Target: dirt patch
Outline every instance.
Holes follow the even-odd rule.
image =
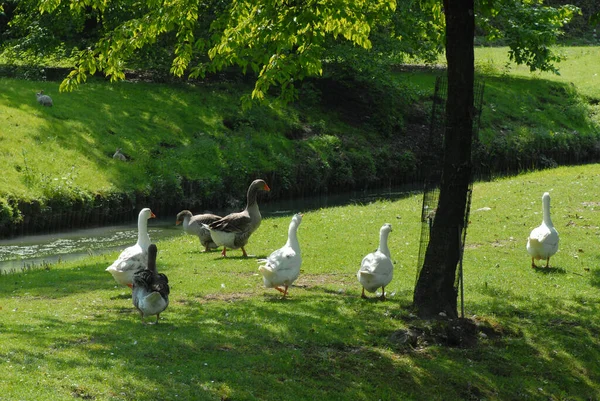
[[[294,286],[301,287],[307,287],[323,285],[328,284],[333,284],[337,285],[342,284],[355,283],[356,281],[355,276],[344,273],[334,273],[320,274],[302,275],[302,272],[298,280],[294,284]]]
[[[243,293],[216,293],[203,295],[199,295],[195,297],[198,303],[202,304],[215,301],[228,302],[233,302],[248,299],[256,295],[254,294],[256,293],[247,292]]]
[[[448,320],[419,321],[419,324],[413,324],[406,329],[395,331],[389,338],[392,343],[398,346],[416,349],[424,348],[431,345],[442,345],[452,347],[470,348],[476,346],[481,339],[496,339],[501,337],[507,332],[498,326],[482,320],[463,318]]]

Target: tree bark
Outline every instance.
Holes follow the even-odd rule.
[[[460,255],[460,241],[471,179],[471,152],[473,128],[474,38],[474,0],[444,0],[444,9],[446,20],[446,48],[448,83],[445,125],[444,158],[438,205],[422,269],[417,280],[414,296],[414,305],[420,318],[432,318],[442,313],[451,318],[458,318],[457,303],[457,292],[454,286],[456,270]]]

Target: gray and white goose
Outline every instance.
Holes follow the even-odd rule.
[[[166,275],[158,272],[156,267],[157,247],[154,243],[148,247],[148,265],[146,269],[136,272],[133,277],[133,287],[132,296],[133,304],[139,311],[143,323],[145,316],[156,315],[156,324],[158,322],[160,315],[168,306],[170,289],[168,283],[168,279]]]
[[[240,212],[230,214],[216,221],[205,226],[210,230],[211,236],[215,244],[219,246],[223,246],[222,256],[226,257],[227,248],[234,249],[241,249],[244,257],[248,256],[244,247],[247,243],[251,234],[257,230],[261,223],[262,219],[257,202],[257,195],[258,191],[270,191],[269,187],[263,179],[257,179],[252,182],[247,191],[247,203],[245,209]]]
[[[183,229],[186,234],[198,236],[200,242],[204,248],[204,252],[207,252],[218,247],[212,239],[210,231],[206,226],[222,218],[217,215],[208,213],[204,214],[193,215],[189,210],[183,210],[176,216],[176,225],[182,225]]]

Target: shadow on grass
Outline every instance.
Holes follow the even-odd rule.
[[[590,269],[591,271],[591,284],[595,287],[600,287],[600,268],[596,268],[594,269]]]
[[[483,370],[493,374],[498,369],[510,373],[507,377],[514,381],[508,386],[514,387],[511,398],[553,398],[560,394],[564,397],[579,399],[597,399],[600,395],[600,388],[597,384],[600,379],[600,372],[593,366],[600,357],[600,327],[597,317],[600,312],[600,300],[590,302],[590,298],[558,299],[549,297],[545,300],[534,302],[527,296],[520,296],[510,290],[497,291],[489,289],[489,303],[468,304],[470,310],[489,311],[495,322],[501,322],[501,329],[508,335],[501,339],[495,347],[478,347],[477,352],[471,356],[485,366]],[[564,269],[556,268],[556,272],[549,269],[540,269],[541,274],[565,274]],[[495,391],[507,385],[501,375],[495,381]],[[502,361],[501,366],[495,362],[501,355]],[[507,348],[503,351],[499,350],[502,346]],[[519,308],[515,305],[528,305]]]
[[[39,269],[35,268],[24,273],[15,273],[0,275],[0,283],[5,289],[17,294],[26,292],[30,295],[35,296],[49,296],[54,298],[58,298],[75,294],[90,292],[99,289],[108,289],[116,285],[116,283],[110,274],[105,271],[107,265],[103,262],[93,264],[70,269]]]
[[[260,293],[226,302],[219,299],[202,302],[205,297],[186,299],[174,294],[158,325],[143,325],[128,296],[111,298],[110,302],[93,303],[93,316],[72,322],[70,311],[41,311],[28,320],[3,325],[3,331],[20,338],[23,348],[11,350],[12,364],[23,364],[23,375],[34,374],[36,365],[43,365],[47,371],[68,375],[79,370],[86,371],[93,360],[94,372],[67,386],[68,392],[82,392],[86,398],[101,398],[97,388],[104,388],[126,399],[171,399],[174,395],[199,399],[263,399],[267,400],[328,398],[344,400],[397,399],[546,399],[558,396],[579,399],[597,399],[600,395],[597,362],[600,358],[599,301],[550,299],[533,303],[509,290],[500,292],[489,289],[489,302],[469,303],[469,309],[489,311],[503,336],[482,340],[473,348],[449,348],[434,344],[418,348],[397,346],[389,337],[401,325],[410,304],[404,297],[384,302],[360,299],[360,292],[338,294],[323,286],[291,287],[291,298],[282,300],[278,292],[265,289]],[[41,271],[1,279],[2,293],[10,294],[15,282],[20,284],[16,296],[21,292],[43,299],[45,303],[57,302],[57,287],[67,286],[69,295],[76,294],[81,308],[91,308],[87,293],[105,285],[112,286],[112,278],[96,263],[78,269]]]
[[[87,368],[88,361],[93,360],[95,368],[109,373],[119,366],[118,375],[102,384],[129,399],[136,399],[149,392],[154,398],[170,393],[186,397],[203,395],[225,399],[311,399],[330,392],[344,399],[360,399],[363,392],[386,394],[401,390],[399,384],[389,387],[384,378],[394,369],[393,359],[384,358],[362,340],[355,341],[363,335],[363,327],[336,310],[341,301],[322,294],[315,294],[310,304],[300,296],[282,300],[277,296],[227,303],[216,301],[209,304],[197,302],[180,303],[172,302],[158,325],[148,326],[140,324],[138,315],[126,299],[123,306],[98,305],[93,319],[78,320],[76,330],[64,331],[65,322],[62,316],[38,315],[34,321],[10,328],[32,346],[14,352],[23,360],[34,361],[43,360],[50,370],[60,369],[62,374]],[[77,384],[86,390],[87,397],[99,397],[92,389],[93,385],[80,380]],[[42,294],[51,294],[50,287],[35,290]],[[218,392],[225,388],[231,393],[225,397]],[[356,382],[363,375],[368,383]],[[411,388],[418,385],[410,379]],[[91,377],[88,381],[103,380]],[[379,329],[369,328],[375,334]]]
[[[559,267],[552,266],[548,267],[541,266],[537,266],[533,269],[536,273],[552,275],[553,274],[565,274],[567,273],[566,269]]]
[[[227,255],[228,256],[224,257],[219,253],[215,253],[214,257],[214,261],[222,262],[234,260],[243,261],[248,260],[252,260],[254,259],[258,261],[260,259],[265,259],[269,256],[267,255],[249,255],[246,257],[240,254],[241,255],[235,255],[237,254],[232,255],[230,254],[230,250],[227,251]],[[236,250],[232,251],[236,253]]]

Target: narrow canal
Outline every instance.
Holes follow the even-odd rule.
[[[79,229],[40,235],[30,235],[0,241],[0,273],[7,273],[20,271],[26,268],[65,261],[77,260],[92,255],[97,255],[122,249],[135,243],[137,239],[137,220],[128,224],[108,226],[88,229]],[[259,198],[259,205],[264,218],[284,214],[314,210],[321,208],[352,204],[365,204],[381,199],[398,199],[415,193],[419,190],[413,186],[385,190],[380,190],[368,192],[357,192],[309,197],[273,202]],[[150,236],[154,242],[184,234],[182,228],[175,225],[176,216],[158,216],[158,218],[149,220],[148,228]]]

